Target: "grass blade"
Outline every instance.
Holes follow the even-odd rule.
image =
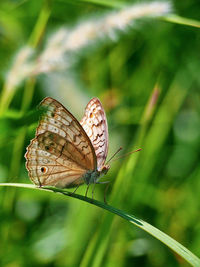
[[[58,193],[81,200],[101,208],[119,216],[131,223],[150,234],[170,248],[189,263],[193,266],[198,267],[196,266],[200,266],[200,259],[190,251],[178,242],[172,238],[155,227],[140,219],[133,215],[131,215],[125,212],[114,207],[99,201],[77,194],[73,194],[70,192],[64,189],[59,189],[54,187],[48,186],[47,186],[40,188],[30,184],[12,183],[0,183],[0,186],[5,186],[25,188],[49,191]]]

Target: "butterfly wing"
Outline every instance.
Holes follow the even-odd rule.
[[[99,99],[98,98],[94,98],[89,101],[89,102],[86,107],[84,116],[80,122],[80,123],[84,129],[91,141],[95,151],[97,159],[97,162],[98,170],[100,170],[104,164],[107,156],[108,150],[108,129],[106,116],[102,105]]]
[[[80,124],[72,114],[61,104],[57,101],[49,97],[41,101],[41,106],[45,107],[46,111],[42,118],[36,131],[36,136],[27,148],[27,152],[25,155],[27,161],[26,166],[30,177],[33,182],[38,185],[51,185],[61,187],[70,187],[84,182],[83,175],[90,170],[95,170],[97,166],[97,161],[94,149],[90,140]]]

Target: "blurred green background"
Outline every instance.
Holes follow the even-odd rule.
[[[80,120],[83,115],[84,109],[89,99],[95,96],[100,98],[106,111],[109,127],[109,156],[121,146],[125,147],[123,153],[141,147],[142,151],[129,157],[115,162],[105,178],[111,180],[107,195],[109,204],[122,209],[143,219],[171,236],[200,257],[200,167],[199,163],[200,131],[200,33],[198,28],[166,21],[160,18],[142,19],[115,33],[113,38],[112,31],[105,37],[91,45],[90,39],[83,49],[72,48],[66,57],[56,59],[56,55],[50,53],[49,58],[52,69],[35,75],[26,74],[28,67],[21,62],[14,68],[17,53],[28,45],[34,49],[33,62],[45,49],[53,33],[58,32],[60,28],[74,30],[89,18],[99,18],[119,7],[121,3],[112,1],[78,1],[56,0],[52,1],[0,0],[0,83],[1,87],[0,112],[0,182],[17,182],[30,183],[26,169],[24,155],[27,145],[34,136],[39,116],[35,108],[44,97],[50,96],[60,101]],[[0,188],[0,266],[12,267],[25,266],[155,266],[189,266],[185,262],[157,240],[121,219],[109,215],[104,211],[80,201],[55,194],[25,189]],[[198,0],[173,1],[173,12],[180,16],[198,21],[200,14],[200,5]],[[105,185],[97,185],[95,192],[95,198],[103,201]],[[19,79],[23,75],[22,81],[10,85],[9,70],[13,70],[12,77]],[[83,186],[77,192],[83,195],[87,187]],[[80,31],[79,37],[88,38],[84,31]],[[51,63],[51,56],[55,58]]]

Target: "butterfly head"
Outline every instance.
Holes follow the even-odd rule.
[[[100,171],[101,176],[107,174],[107,173],[110,168],[110,166],[109,165],[106,165],[102,166],[102,167]]]

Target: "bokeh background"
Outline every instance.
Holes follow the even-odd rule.
[[[78,119],[82,118],[86,104],[94,96],[99,97],[106,111],[109,127],[110,144],[109,155],[113,154],[121,145],[125,149],[121,154],[141,147],[142,151],[129,157],[114,162],[104,180],[111,180],[107,193],[108,202],[112,205],[141,218],[168,234],[200,257],[200,170],[199,159],[200,137],[200,36],[199,28],[200,6],[198,0],[172,1],[172,13],[178,15],[175,22],[168,19],[158,12],[150,18],[143,17],[113,31],[109,20],[114,9],[118,25],[124,19],[123,14],[118,13],[125,4],[133,4],[137,2],[95,1],[76,1],[58,0],[50,1],[2,0],[0,4],[0,83],[1,87],[0,110],[0,182],[30,183],[26,169],[24,155],[26,147],[34,136],[39,116],[36,107],[44,97],[50,96],[62,102]],[[152,266],[190,266],[156,239],[119,218],[109,215],[105,211],[74,199],[51,193],[15,188],[0,188],[0,265],[8,267],[31,266]],[[103,201],[105,185],[97,185],[95,192],[95,198]],[[77,193],[84,194],[87,187],[82,186]],[[88,34],[87,28],[93,27],[92,34]],[[184,22],[181,18],[192,19]],[[68,38],[75,33],[75,38]]]

